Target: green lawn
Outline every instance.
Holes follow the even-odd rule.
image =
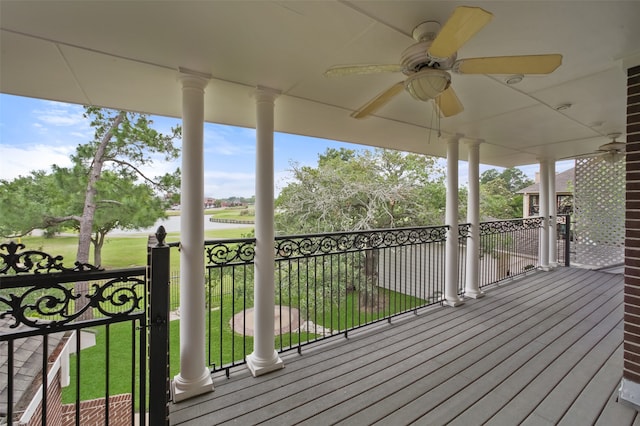
[[[131,393],[131,375],[132,363],[138,371],[138,358],[132,361],[133,341],[139,351],[138,330],[133,330],[129,321],[95,328],[96,336],[96,346],[81,351],[81,367],[80,376],[81,400],[103,397],[106,391],[106,366],[108,353],[109,371],[109,394]],[[229,325],[232,315],[244,309],[242,299],[225,296],[220,303],[212,300],[212,309],[206,320],[206,361],[217,367],[241,360],[243,356],[253,351],[253,337],[244,338],[234,333]],[[351,292],[341,299],[340,306],[328,306],[326,311],[309,317],[315,323],[335,330],[342,330],[371,322],[390,314],[422,305],[423,300],[380,289],[379,295],[388,302],[379,312],[361,309],[357,293]],[[108,238],[103,249],[104,266],[108,268],[145,266],[147,235],[132,236],[118,236]],[[41,250],[53,255],[63,255],[65,265],[70,266],[75,256],[77,237],[69,236],[61,236],[53,238],[27,237],[21,239],[28,249]],[[179,321],[171,321],[170,326],[170,378],[180,371]],[[291,333],[276,337],[275,347],[279,349],[297,345],[300,339],[303,343],[316,339],[314,334],[300,333]],[[249,233],[253,227],[211,231],[206,232],[206,239],[239,238]],[[63,390],[63,402],[68,403],[75,402],[76,360],[75,354],[71,359],[71,385]],[[179,271],[179,251],[171,249],[171,271]],[[168,235],[167,242],[179,241],[179,233]],[[223,280],[224,287],[231,287],[233,283]],[[290,305],[297,308],[298,300],[291,300]],[[109,334],[109,351],[105,350]],[[177,298],[177,292],[172,292],[172,297]],[[179,300],[173,300],[172,304],[178,305]],[[216,295],[220,291],[213,289]]]
[[[228,208],[226,209],[210,211],[211,217],[218,219],[227,219],[244,221],[249,220],[255,220],[255,212],[252,207],[251,209],[243,208]]]
[[[108,269],[142,266],[146,266],[146,250],[148,237],[143,234],[121,236],[108,236],[102,249],[102,266]],[[39,250],[55,256],[59,255],[63,256],[63,262],[65,266],[72,266],[76,258],[78,240],[77,236],[58,236],[51,238],[29,236],[21,238],[21,243],[25,245],[27,250]],[[205,239],[225,239],[240,238],[251,233],[254,227],[247,227],[230,229],[210,230],[205,231]],[[171,250],[171,270],[179,270],[179,250]],[[168,243],[180,241],[180,233],[169,233],[166,240]],[[90,254],[90,263],[93,263],[93,250]]]
[[[132,342],[136,340],[136,347],[139,351],[138,330],[133,331],[130,322],[109,325],[92,329],[96,332],[96,346],[82,350],[80,379],[81,387],[81,400],[103,397],[106,391],[107,363],[106,337],[109,332],[109,394],[131,393]],[[234,361],[241,361],[245,355],[253,352],[253,339],[250,335],[244,338],[231,330],[230,321],[233,314],[240,312],[244,309],[242,299],[226,296],[221,304],[216,304],[210,312],[206,319],[205,361],[218,368]],[[350,293],[343,299],[340,308],[334,305],[323,314],[317,314],[315,323],[342,330],[375,321],[388,315],[422,305],[424,300],[381,289],[379,294],[387,300],[386,307],[378,312],[368,312],[359,306],[358,293]],[[170,379],[180,372],[180,359],[179,320],[170,321]],[[288,333],[281,336],[275,336],[275,349],[280,349],[298,345],[299,340],[303,343],[312,341],[317,337],[310,333]],[[63,403],[75,402],[76,358],[73,354],[70,361],[71,367],[71,385],[63,389]],[[138,357],[133,363],[138,372]],[[136,384],[139,377],[136,373]]]

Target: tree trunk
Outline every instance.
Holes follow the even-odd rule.
[[[365,284],[359,289],[360,295],[360,303],[366,308],[374,308],[378,302],[377,294],[374,289],[377,285],[378,254],[378,249],[374,249],[370,250],[365,250]]]
[[[114,120],[110,128],[104,135],[98,146],[90,169],[85,198],[83,213],[80,219],[79,239],[76,260],[81,263],[89,263],[89,256],[91,241],[93,224],[96,210],[96,205],[95,200],[97,192],[96,184],[100,177],[105,160],[106,149],[116,129],[124,119],[126,113],[121,111]],[[76,291],[81,297],[75,301],[75,311],[78,312],[84,308],[89,302],[88,295],[89,284],[85,282],[76,283]],[[79,319],[81,320],[93,318],[91,309],[88,309]]]
[[[105,239],[107,233],[99,230],[96,233],[95,239],[93,239],[94,251],[94,265],[99,267],[102,266],[101,259],[101,250],[103,246]]]

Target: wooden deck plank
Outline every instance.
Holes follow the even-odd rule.
[[[536,273],[486,290],[487,296],[456,308],[434,307],[420,310],[418,315],[405,315],[351,332],[348,339],[338,337],[304,347],[301,356],[291,351],[282,355],[286,368],[254,379],[244,367],[233,368],[229,380],[220,374],[214,375],[215,392],[171,406],[171,424],[198,425],[231,424],[363,424],[408,424],[415,420],[418,424],[478,424],[487,419],[495,422],[518,407],[526,408],[524,416],[532,424],[553,424],[555,419],[565,424],[595,423],[629,425],[635,420],[635,411],[610,400],[605,404],[621,374],[620,361],[612,355],[621,343],[619,324],[622,317],[619,307],[623,288],[621,276],[571,268],[559,268],[549,273]],[[528,394],[536,403],[523,401]],[[515,424],[517,418],[511,417],[506,424]]]
[[[362,395],[363,404],[375,402],[380,400],[389,393],[395,393],[402,389],[391,385],[389,381],[379,382],[384,384],[377,393],[376,389],[371,390],[367,390],[366,394]],[[498,327],[491,327],[484,331],[482,336],[476,335],[473,340],[476,346],[483,345],[485,350],[489,352],[493,349],[490,347],[491,339],[487,334],[493,333],[502,337],[507,341],[512,340],[513,336],[495,332]],[[439,358],[434,359],[443,363],[451,361],[471,353],[472,348],[462,344],[458,344],[449,349],[442,352],[441,355],[451,359],[448,361]],[[452,374],[450,366],[448,370],[440,368],[434,372],[424,371],[424,364],[419,371],[424,376],[429,376],[429,381],[432,386],[438,383],[439,376],[443,374],[442,381],[446,380]],[[416,371],[407,371],[407,378],[399,377],[395,378],[405,387],[415,379]],[[362,423],[370,422],[374,418],[352,418],[347,421]],[[512,318],[527,318],[519,312],[512,313]],[[331,412],[326,414],[334,418],[336,415],[336,408],[332,407]],[[347,406],[351,405],[351,399],[343,411],[354,412]],[[466,368],[466,362],[461,362],[459,368]],[[366,415],[376,416],[368,408]],[[485,352],[477,356],[481,358],[485,356]],[[510,325],[505,323],[508,329]]]
[[[601,324],[593,328],[593,324],[588,321],[581,321],[547,346],[529,362],[523,367],[512,373],[508,379],[498,387],[494,391],[511,398],[506,406],[497,412],[495,416],[487,424],[502,424],[506,421],[522,421],[546,394],[546,389],[555,386],[557,379],[558,372],[564,369],[570,369],[575,361],[572,356],[578,356],[581,352],[571,349],[584,338],[599,338],[605,333],[613,329],[620,320],[620,313],[611,309],[611,304],[616,306],[620,303],[612,299],[614,301],[604,305],[589,316],[592,318],[604,311],[607,315]]]
[[[600,415],[596,420],[594,424],[599,426],[618,425],[635,425],[637,421],[640,417],[636,411],[617,402],[617,385],[607,402],[607,403],[604,409]]]
[[[593,347],[587,349],[583,356],[536,408],[532,414],[536,414],[554,423],[558,423],[577,399],[583,389],[590,383],[592,379],[608,360],[623,337],[623,330],[618,326],[611,332],[604,335],[602,340],[593,343]],[[592,403],[603,407],[606,403],[609,392],[603,392],[600,404],[593,399]]]
[[[394,415],[385,419],[395,423],[405,423],[417,420],[422,417],[426,417],[436,424],[443,424],[455,417],[455,413],[460,411],[477,400],[478,396],[500,385],[510,376],[517,365],[527,367],[531,361],[536,359],[547,350],[546,346],[538,343],[539,349],[532,346],[538,342],[533,341],[522,348],[526,350],[520,350],[510,357],[507,350],[507,360],[512,361],[494,363],[494,367],[485,371],[479,379],[462,388],[456,388],[443,387],[427,393],[415,399],[411,403],[404,406],[401,415]],[[444,402],[432,408],[431,405],[433,400],[443,400]],[[509,421],[515,421],[511,417]],[[535,354],[531,358],[531,353]],[[473,368],[478,368],[474,364]],[[442,398],[441,394],[447,398]]]
[[[385,344],[391,348],[395,347],[397,352],[404,349],[398,345],[407,344],[413,347],[418,347],[415,336],[420,336],[421,341],[429,341],[432,346],[439,342],[444,342],[445,346],[440,350],[444,351],[453,346],[457,343],[449,338],[451,333],[458,334],[464,332],[469,333],[468,320],[465,315],[461,315],[453,309],[440,309],[439,312],[448,312],[448,314],[432,315],[440,318],[421,326],[420,328],[412,327],[407,331],[400,331],[388,328],[381,333],[376,333],[368,337],[369,341],[360,347],[361,354],[349,349],[354,348],[352,341],[347,349],[352,357],[358,357],[370,352],[370,347],[377,345],[370,339],[385,339]],[[246,414],[247,408],[245,404],[236,408],[237,412],[231,411],[225,401],[221,400],[220,407],[225,407],[226,415],[234,416],[241,412]],[[492,303],[485,303],[479,311],[500,312],[492,308]],[[505,292],[505,294],[512,292],[516,295],[529,290],[514,287]],[[318,362],[315,366],[320,368],[317,374],[323,374],[327,367]],[[303,375],[307,376],[315,372],[307,366]],[[282,382],[284,379],[278,371],[276,379]],[[264,391],[270,391],[273,387],[267,384]],[[289,362],[284,372],[291,370]],[[255,392],[251,391],[252,399],[256,397]],[[244,395],[250,395],[245,388]],[[528,298],[530,296],[526,295],[518,297]],[[228,403],[239,402],[235,399]],[[236,398],[232,394],[230,398]],[[455,323],[459,324],[452,328]],[[274,395],[270,394],[272,400]],[[283,387],[281,382],[279,387]]]
[[[475,404],[468,406],[466,410],[461,410],[461,414],[450,424],[457,424],[461,425],[486,421],[501,408],[508,403],[518,389],[515,385],[507,391],[498,392],[498,389],[489,389],[487,394]],[[576,314],[581,311],[583,315],[593,309],[594,305],[600,302],[596,299],[576,310]],[[574,324],[581,321],[583,317],[577,317],[573,316],[571,322],[566,322],[565,325]],[[551,322],[541,323],[543,329],[550,326]],[[609,297],[608,293],[600,296],[605,298]],[[503,364],[507,370],[511,367]],[[538,368],[544,368],[544,363]],[[615,288],[610,291],[615,293]],[[530,337],[535,338],[535,334]],[[568,313],[568,310],[563,313]],[[517,372],[517,369],[512,370]]]
[[[580,394],[558,422],[559,425],[582,425],[592,422],[600,416],[603,412],[605,407],[613,394],[617,395],[617,391],[622,375],[622,344],[619,342],[613,353],[591,379],[591,381],[582,389]],[[623,410],[634,411],[620,404],[616,404]]]
[[[450,361],[456,361],[457,364],[447,365],[447,369],[441,369],[432,374],[427,377],[429,384],[433,387],[452,375],[457,374],[464,369],[471,363],[478,359],[486,359],[487,355],[494,349],[492,345],[495,345],[495,340],[490,339],[485,333],[474,340],[483,346],[478,352],[476,348],[467,347],[460,345],[443,353],[443,357],[441,362],[445,363],[445,356]],[[351,422],[364,423],[375,421],[378,415],[376,411],[381,413],[385,410],[380,408],[380,404],[367,409],[362,415],[351,417],[345,423]],[[511,344],[518,344],[517,335],[506,333],[498,334],[499,338]],[[531,321],[528,325],[536,324],[538,320],[534,317],[529,317],[518,312],[514,312],[514,318],[519,318],[520,321],[527,320]],[[401,389],[396,389],[392,387],[389,392],[394,394],[393,398],[397,398],[396,393],[402,391]],[[528,342],[526,339],[522,341],[520,346],[525,346]],[[388,389],[389,383],[385,383],[382,389]],[[367,392],[366,398],[372,397],[371,392]],[[512,353],[512,349],[508,349],[505,354]],[[507,329],[509,329],[511,324],[505,323]],[[489,329],[494,332],[497,327],[493,327]],[[425,392],[424,386],[422,386],[420,391]],[[563,299],[570,303],[571,299]],[[415,387],[415,384],[411,384],[411,389]],[[452,369],[458,364],[457,370]],[[438,381],[441,374],[443,379]],[[493,361],[489,365],[494,366]],[[540,307],[543,305],[539,304],[536,306]],[[416,376],[413,372],[411,376]],[[407,392],[411,393],[410,388]],[[408,388],[405,382],[405,388]],[[526,309],[533,309],[529,307]]]

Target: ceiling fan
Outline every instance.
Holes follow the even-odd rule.
[[[611,140],[611,141],[598,147],[596,151],[575,156],[566,157],[559,160],[574,159],[592,158],[596,157],[611,163],[616,162],[624,158],[626,147],[626,143],[624,142],[617,141],[617,138],[621,136],[621,133],[612,133],[607,135]]]
[[[439,23],[434,21],[423,22],[414,29],[412,35],[416,42],[401,53],[400,64],[379,64],[339,65],[331,67],[325,71],[325,77],[390,72],[401,72],[407,77],[379,94],[351,115],[359,120],[372,114],[405,89],[416,99],[423,101],[434,100],[438,110],[443,117],[453,116],[463,111],[462,104],[451,86],[451,77],[448,71],[460,74],[503,74],[512,75],[535,74],[547,74],[552,72],[562,63],[562,54],[550,54],[457,59],[457,51],[492,19],[492,14],[478,7],[458,6],[441,29]]]

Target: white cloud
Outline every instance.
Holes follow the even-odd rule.
[[[49,125],[66,127],[71,126],[88,127],[87,120],[83,116],[83,110],[80,106],[55,102],[46,102],[45,104],[48,108],[34,110],[33,113],[39,121]]]
[[[255,131],[251,129],[241,129],[218,126],[207,126],[205,129],[205,153],[211,153],[228,156],[237,155],[255,155]]]
[[[12,180],[21,175],[24,176],[35,170],[49,170],[53,164],[63,167],[71,166],[69,155],[74,151],[75,147],[69,146],[55,146],[37,145],[24,148],[6,145],[0,145],[0,179],[8,180]]]

